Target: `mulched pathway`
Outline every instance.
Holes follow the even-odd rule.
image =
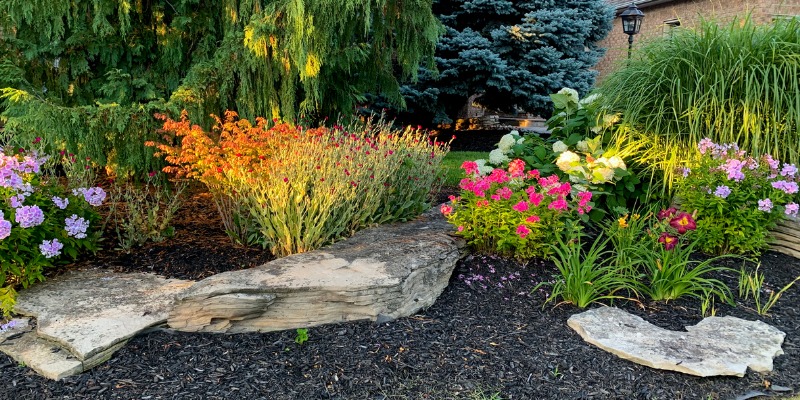
[[[1,399],[479,399],[488,399],[496,392],[504,399],[731,399],[759,391],[778,395],[768,387],[800,389],[800,286],[789,290],[773,309],[769,318],[756,315],[749,301],[735,308],[717,304],[717,314],[762,320],[788,333],[783,346],[785,354],[776,358],[772,374],[749,373],[744,377],[697,378],[675,372],[657,371],[618,358],[586,343],[565,324],[568,317],[580,311],[572,306],[543,305],[548,289],[531,290],[540,282],[553,280],[554,265],[537,259],[525,264],[493,256],[471,255],[459,263],[449,286],[433,306],[411,317],[380,324],[367,321],[310,327],[306,344],[295,344],[295,331],[228,335],[179,333],[158,329],[134,338],[106,363],[88,372],[56,382],[47,380],[0,354]],[[107,250],[98,258],[80,261],[74,268],[104,267],[122,271],[150,271],[172,277],[193,278],[259,264],[271,259],[264,251],[233,246],[223,234],[210,199],[196,192],[176,221],[177,235],[167,242],[148,245],[129,254]],[[657,325],[676,331],[701,320],[698,302],[681,300],[669,303],[640,304],[628,302],[615,304]],[[769,251],[760,259],[770,288],[780,287],[800,274],[800,260]],[[720,276],[736,289],[736,276],[729,274]]]

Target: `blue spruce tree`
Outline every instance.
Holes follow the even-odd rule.
[[[436,53],[438,75],[430,71],[421,71],[419,84],[402,87],[410,110],[418,116],[423,115],[437,123],[451,121],[472,95],[479,95],[477,102],[489,108],[509,112],[520,110],[548,117],[552,109],[549,95],[565,87],[576,88],[582,95],[591,90],[597,73],[591,70],[605,51],[597,45],[610,31],[614,12],[601,0],[542,0],[520,1],[498,0],[438,0],[434,5],[434,11],[446,27],[446,33],[439,42]]]

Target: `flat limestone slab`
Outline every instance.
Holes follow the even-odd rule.
[[[432,210],[413,222],[380,226],[359,232],[352,237],[319,250],[289,256],[252,269],[226,272],[206,278],[179,295],[179,299],[168,320],[169,327],[182,331],[234,333],[291,329],[345,321],[406,316],[432,304],[445,288],[464,247],[463,241],[452,236],[452,228],[441,216],[438,210]]]
[[[6,332],[0,334],[0,351],[8,355],[16,361],[27,366],[48,379],[59,380],[65,377],[78,374],[92,368],[109,359],[113,353],[124,345],[126,341],[120,342],[109,348],[83,361],[79,360],[59,344],[41,338],[33,331],[28,318],[18,319],[18,326]]]
[[[658,369],[672,370],[702,377],[722,375],[744,376],[748,367],[757,372],[767,372],[772,370],[774,357],[783,354],[781,346],[785,337],[785,333],[760,321],[748,321],[733,317],[710,317],[704,319],[696,325],[686,327],[687,332],[671,331],[657,327],[634,315],[614,307],[602,307],[571,316],[567,323],[586,341],[627,360]]]
[[[45,281],[19,293],[14,312],[19,314],[36,317],[37,325],[36,333],[39,337],[63,345],[78,361],[88,362],[124,342],[146,328],[165,322],[177,294],[192,285],[192,281],[165,279],[152,274],[137,273],[131,274],[122,274],[104,271],[76,271]]]

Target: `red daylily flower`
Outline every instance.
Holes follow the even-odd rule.
[[[667,232],[663,232],[657,240],[664,245],[665,250],[672,250],[678,243],[678,238],[675,236]]]
[[[670,222],[671,226],[677,229],[679,234],[683,234],[688,231],[696,229],[696,223],[690,214],[685,212],[681,212],[674,217]]]
[[[657,215],[657,217],[659,221],[663,221],[665,219],[673,217],[678,211],[676,208],[672,207],[669,208],[664,210],[659,211]]]

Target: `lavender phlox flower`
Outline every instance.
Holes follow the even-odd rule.
[[[698,149],[700,153],[704,155],[707,151],[712,149],[716,147],[716,145],[710,138],[706,137],[701,140],[698,144]]]
[[[754,159],[754,158],[751,157],[747,158],[746,163],[748,169],[753,170],[757,169],[759,166],[758,162]]]
[[[4,324],[0,325],[0,333],[2,333],[6,332],[11,329],[12,329],[18,325],[18,320],[12,320]]]
[[[20,193],[9,198],[9,201],[12,208],[18,208],[22,207],[27,196],[25,193]]]
[[[89,222],[83,218],[73,214],[73,215],[65,219],[65,229],[68,235],[74,237],[78,239],[83,239],[87,237],[86,232],[89,226]]]
[[[797,174],[798,170],[798,169],[795,165],[791,164],[785,164],[787,163],[783,164],[783,168],[781,170],[780,175],[786,177],[793,177]]]
[[[81,188],[73,189],[73,194],[77,196],[81,194],[89,204],[93,206],[100,206],[106,197],[106,192],[102,188],[98,187],[93,187],[91,188]]]
[[[0,240],[4,239],[10,236],[11,232],[12,226],[11,222],[4,219],[2,211],[0,211]]]
[[[798,213],[799,210],[800,212],[800,207],[797,203],[791,202],[793,203],[788,203],[785,207],[785,214],[789,216],[796,217]]]
[[[714,192],[714,195],[721,198],[726,198],[731,194],[731,190],[728,186],[722,185],[718,186],[717,186]]]
[[[798,184],[795,182],[790,182],[783,180],[772,182],[772,188],[778,189],[788,194],[794,194],[798,192]]]
[[[23,228],[27,228],[37,226],[44,222],[44,214],[42,210],[36,205],[30,206],[23,206],[16,209],[16,213],[15,218],[16,222]]]
[[[64,209],[68,206],[69,202],[68,198],[62,198],[55,196],[51,198],[53,202],[58,208],[63,210]]]
[[[770,155],[766,153],[763,157],[764,161],[766,161],[769,166],[771,170],[775,170],[779,169],[780,165],[779,161],[775,159]]]
[[[758,200],[758,209],[765,212],[771,212],[773,205],[772,201],[768,198],[762,200]]]
[[[42,255],[46,258],[58,257],[61,253],[61,249],[63,249],[63,244],[58,241],[58,239],[51,240],[45,240],[40,244],[39,248]]]
[[[691,169],[687,167],[683,167],[679,168],[679,171],[684,178],[688,177],[691,172]]]
[[[720,168],[727,173],[727,178],[738,182],[744,179],[744,174],[742,171],[744,164],[741,160],[735,159],[727,159],[725,164]]]

